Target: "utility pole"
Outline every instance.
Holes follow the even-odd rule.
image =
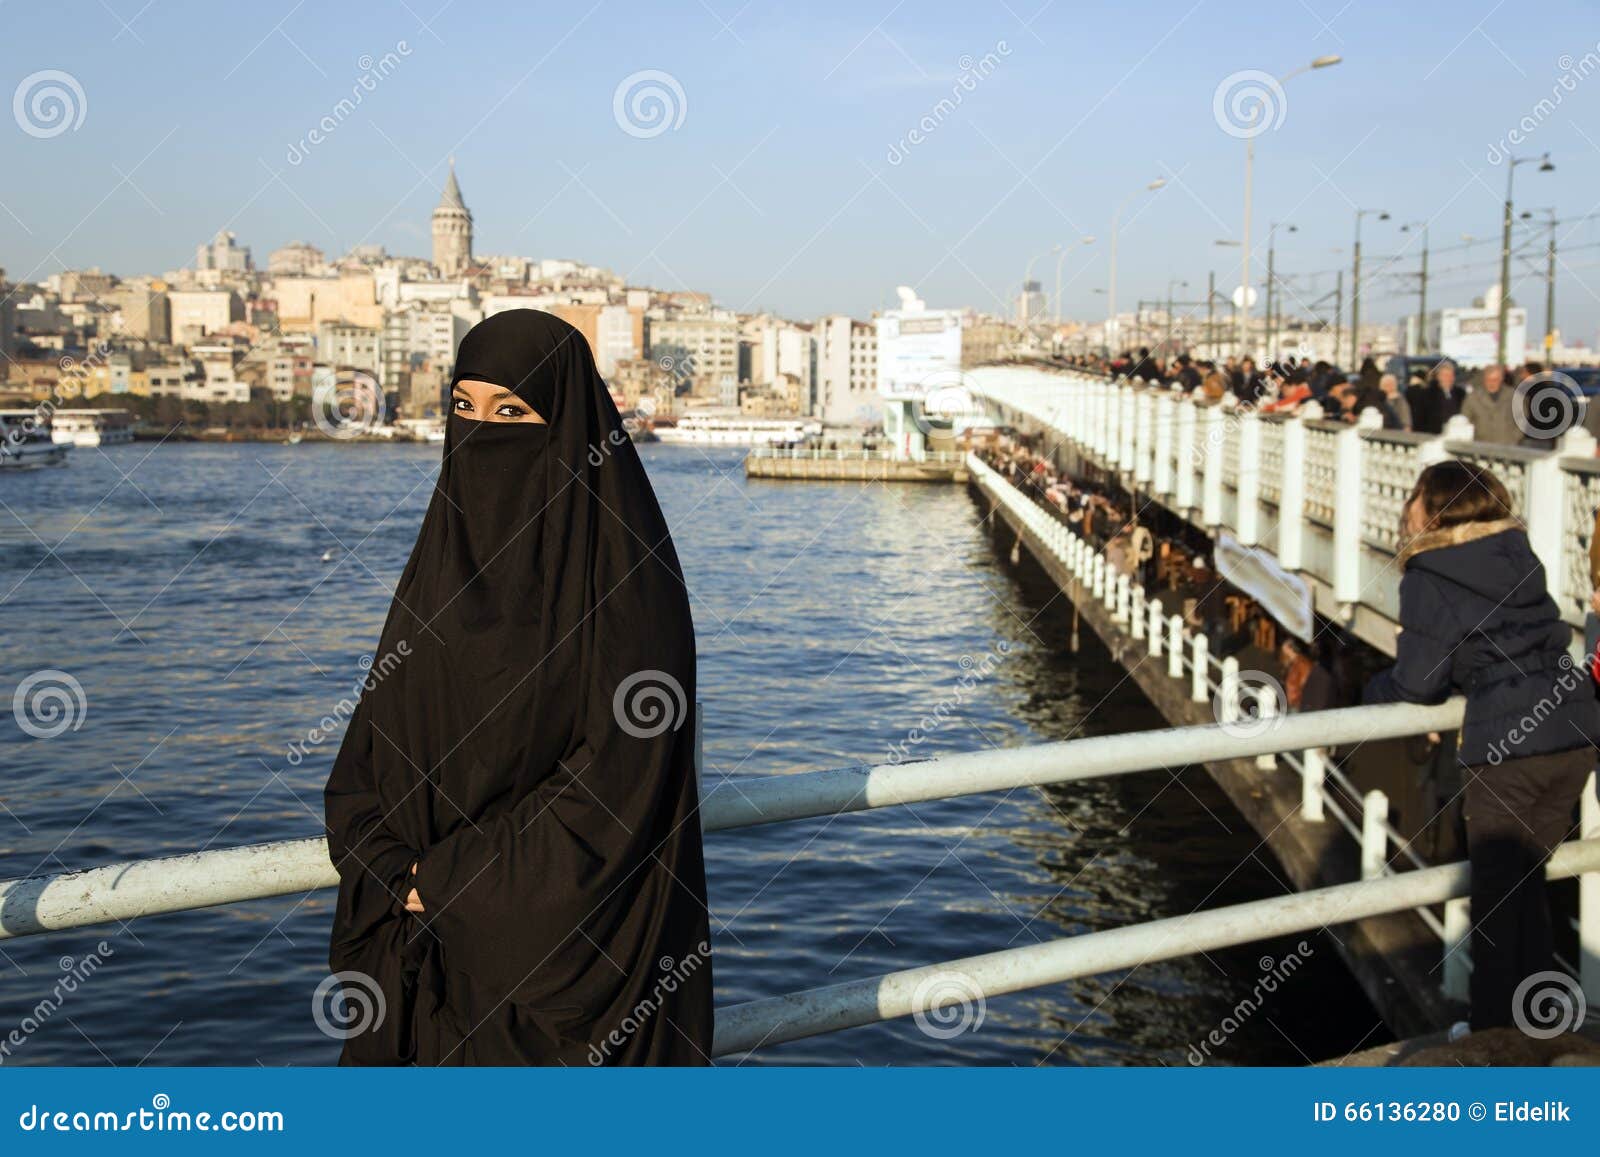
[[[1544,341],[1544,362],[1547,369],[1553,364],[1553,354],[1556,322],[1555,317],[1556,242],[1556,220],[1552,210],[1550,221],[1550,229],[1547,250],[1546,325]]]
[[[1338,270],[1336,280],[1333,336],[1334,342],[1334,361],[1337,362],[1338,358],[1337,352],[1339,339],[1339,332],[1342,322],[1343,296],[1343,270]]]
[[[1426,328],[1427,324],[1428,244],[1426,228],[1424,234],[1419,283],[1419,311],[1418,330],[1416,338],[1417,349],[1415,352],[1420,355],[1427,352]]]
[[[1515,169],[1518,165],[1540,160],[1539,172],[1553,171],[1554,167],[1547,152],[1541,158],[1527,157],[1521,158],[1513,157],[1507,158],[1507,188],[1503,211],[1500,285],[1498,315],[1497,352],[1496,361],[1503,366],[1506,362],[1507,350],[1507,333],[1510,292],[1511,239],[1513,216],[1513,181]]]
[[[1214,307],[1216,291],[1215,286],[1215,271],[1208,273],[1207,313],[1206,332],[1208,348],[1208,356],[1213,360],[1217,357],[1214,321]]]

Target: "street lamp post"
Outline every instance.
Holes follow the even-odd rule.
[[[1513,199],[1512,190],[1514,173],[1517,165],[1539,160],[1539,172],[1553,171],[1554,167],[1547,152],[1540,157],[1507,158],[1507,189],[1503,215],[1500,289],[1499,296],[1497,346],[1497,364],[1506,365],[1507,349],[1507,334],[1510,288],[1511,237],[1513,218]]]
[[[1353,252],[1352,286],[1351,295],[1351,317],[1350,370],[1356,370],[1359,353],[1359,325],[1361,282],[1361,252],[1360,229],[1362,217],[1373,215],[1379,220],[1388,220],[1390,216],[1386,210],[1358,209],[1355,213],[1355,232]]]
[[[1165,178],[1158,178],[1148,183],[1144,188],[1129,194],[1116,206],[1112,217],[1110,239],[1110,255],[1108,281],[1108,313],[1106,333],[1107,356],[1115,356],[1117,329],[1116,306],[1117,246],[1120,216],[1124,208],[1139,192],[1160,190],[1166,183]]]
[[[1055,306],[1054,313],[1055,325],[1059,330],[1062,320],[1062,265],[1071,248],[1063,245],[1057,258],[1055,274]],[[1086,246],[1092,244],[1096,239],[1092,236],[1086,236],[1081,238],[1079,243]]]
[[[1239,342],[1242,353],[1249,351],[1249,337],[1248,332],[1250,313],[1249,291],[1251,282],[1251,219],[1252,209],[1254,140],[1261,130],[1252,130],[1246,134],[1246,160],[1245,165],[1243,226],[1241,236],[1241,271],[1240,304],[1238,309],[1239,327]],[[1329,67],[1341,62],[1342,56],[1332,54],[1317,57],[1310,62],[1279,77],[1277,82],[1280,87],[1289,80],[1307,71]],[[1269,109],[1258,106],[1254,111],[1257,118],[1269,115]]]

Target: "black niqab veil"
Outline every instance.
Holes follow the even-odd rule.
[[[548,422],[489,423],[450,415],[438,483],[382,633],[378,654],[329,779],[325,796],[330,854],[342,877],[329,957],[353,1012],[342,1061],[355,1064],[694,1064],[707,1062],[711,1037],[711,966],[694,756],[694,633],[679,563],[653,491],[581,334],[550,314],[516,309],[480,322],[461,343],[454,381],[481,380],[510,389]],[[407,914],[402,899],[415,885],[426,913]]]

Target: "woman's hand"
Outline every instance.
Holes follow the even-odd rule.
[[[424,906],[417,891],[413,886],[405,899],[405,909],[410,912],[420,914],[424,913]],[[412,876],[416,874],[417,865],[415,861],[411,867]]]
[[[1589,604],[1591,611],[1600,616],[1600,589],[1597,589],[1591,593]]]

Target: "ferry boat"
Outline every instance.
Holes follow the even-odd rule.
[[[736,415],[687,415],[672,425],[656,423],[653,430],[661,442],[673,444],[748,446],[796,445],[821,436],[823,429],[821,422],[803,418],[753,418]]]
[[[49,422],[33,410],[2,410],[0,414],[0,470],[65,464],[70,447],[66,444],[59,444],[52,439]]]
[[[51,435],[56,443],[80,446],[107,446],[132,442],[134,438],[134,417],[130,411],[121,409],[59,409],[54,412],[50,425]]]

